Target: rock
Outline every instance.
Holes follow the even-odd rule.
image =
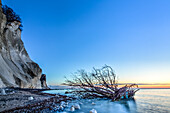
[[[5,89],[2,88],[1,91],[1,95],[6,95]]]
[[[70,110],[70,111],[74,112],[72,111],[75,111],[75,109],[73,105]]]
[[[63,105],[64,108],[68,107],[68,102],[65,102]]]
[[[68,97],[66,97],[66,99],[71,99]]]
[[[13,91],[8,94],[14,94],[16,92],[14,91]]]
[[[69,103],[67,102],[66,102],[65,105],[67,108]]]
[[[84,103],[81,102],[78,104],[82,105]]]
[[[54,109],[50,106],[49,105],[49,110],[53,110]]]
[[[92,111],[91,109],[89,113],[96,113],[98,112],[94,109],[92,109]]]
[[[76,109],[80,109],[80,105],[79,104],[75,104],[74,107]]]
[[[70,103],[66,102],[65,105],[68,105]]]
[[[59,108],[62,112],[64,109],[64,108],[61,104]]]
[[[35,99],[31,96],[32,97],[28,97],[28,100],[33,100]]]
[[[53,110],[56,111],[58,110],[58,107],[54,107]]]
[[[61,101],[60,104],[63,105],[66,103],[63,101]]]
[[[94,101],[93,103],[92,101],[92,105],[95,105]]]
[[[21,31],[19,28],[19,27],[21,23],[17,21],[9,22],[7,22],[6,15],[2,13],[2,9],[0,6],[0,88],[7,87],[11,87],[30,88],[42,88],[41,85],[40,78],[42,74],[42,70],[39,66],[38,64],[31,60],[24,46],[24,44],[22,40],[21,39]],[[47,88],[47,87],[48,86],[44,87]]]

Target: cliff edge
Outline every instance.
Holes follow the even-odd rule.
[[[21,23],[17,21],[15,21],[7,22],[7,15],[4,14],[2,8],[0,4],[0,87],[12,87],[29,88],[47,88],[47,86],[45,82],[43,87],[41,85],[40,78],[42,74],[42,70],[37,63],[33,62],[30,58],[25,48],[22,40],[21,39],[21,30],[19,27]]]

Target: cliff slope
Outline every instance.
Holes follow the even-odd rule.
[[[42,70],[39,66],[39,65],[32,61],[29,56],[27,52],[21,39],[21,30],[19,29],[19,25],[22,23],[15,21],[11,22],[7,22],[6,15],[2,13],[2,9],[0,6],[0,87],[12,87],[31,88],[42,88],[41,85],[40,78],[42,74]]]

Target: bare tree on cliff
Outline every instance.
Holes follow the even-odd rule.
[[[73,75],[73,79],[72,80],[68,80],[66,77],[66,82],[63,84],[70,86],[74,86],[79,87],[70,93],[75,93],[75,94],[80,96],[83,98],[109,98],[113,100],[113,101],[125,98],[129,98],[133,97],[135,93],[139,90],[138,87],[138,85],[134,84],[127,84],[124,86],[120,88],[118,88],[118,82],[116,78],[116,75],[113,70],[110,66],[105,65],[103,68],[99,69],[97,69],[93,68],[93,72],[88,74],[88,73],[83,70],[79,70],[78,72]]]

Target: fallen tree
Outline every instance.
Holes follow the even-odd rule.
[[[127,84],[122,87],[119,87],[119,86],[116,75],[113,70],[110,66],[105,65],[103,68],[99,69],[93,68],[93,69],[92,73],[87,73],[86,71],[82,70],[80,70],[74,74],[73,73],[73,78],[74,79],[70,80],[66,78],[64,85],[72,86],[76,87],[75,90],[74,90],[69,93],[73,93],[83,98],[108,98],[114,100],[112,101],[128,98],[132,98],[134,95],[139,89],[137,84]]]

